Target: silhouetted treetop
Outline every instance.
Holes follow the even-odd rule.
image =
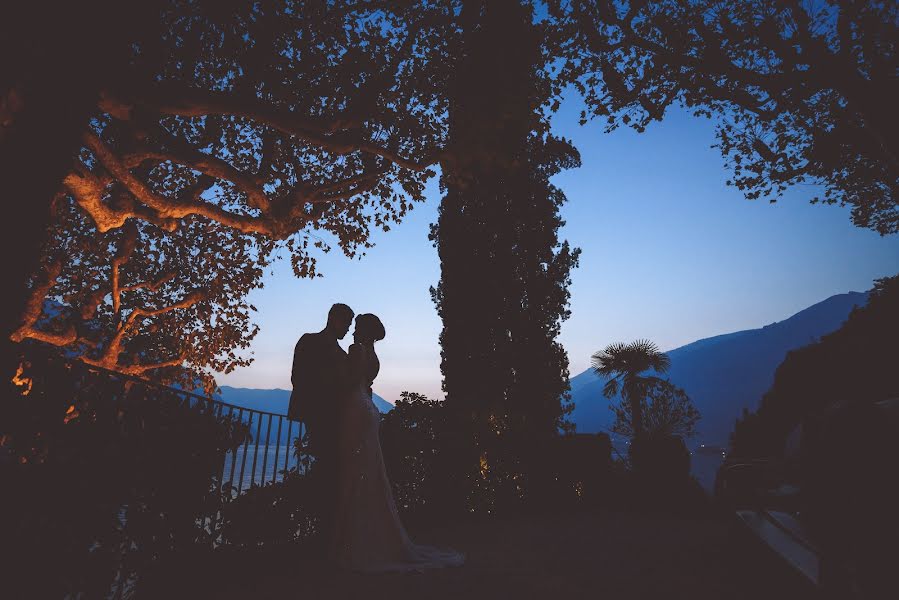
[[[262,272],[278,251],[290,256],[294,272],[302,278],[317,275],[313,247],[327,252],[333,243],[350,257],[369,245],[371,228],[390,229],[419,200],[445,139],[445,54],[452,37],[452,4],[353,2],[308,3],[291,1],[229,2],[169,0],[146,5],[139,25],[117,14],[118,26],[128,28],[129,50],[115,69],[98,74],[92,116],[83,123],[79,148],[56,193],[45,200],[53,207],[40,270],[31,278],[21,316],[9,336],[14,342],[32,338],[63,347],[71,356],[115,370],[165,379],[203,377],[248,363],[239,353],[257,333],[245,295],[261,285]],[[3,98],[18,98],[15,86]]]
[[[895,114],[899,99],[897,44],[899,37],[899,5],[893,2],[811,2],[764,0],[725,3],[706,0],[622,1],[595,0],[574,3],[570,10],[553,9],[565,22],[565,76],[582,91],[589,108],[581,117],[606,117],[609,130],[625,123],[641,132],[652,120],[660,120],[669,106],[677,103],[719,120],[717,144],[734,174],[731,182],[750,199],[765,198],[775,202],[789,186],[802,183],[820,185],[811,201],[850,205],[854,224],[885,234],[899,232],[899,213],[896,196],[899,185],[899,123]]]
[[[785,441],[792,430],[802,422],[812,426],[830,411],[839,406],[860,407],[899,396],[899,382],[896,377],[896,341],[899,336],[899,275],[876,280],[865,306],[855,308],[841,328],[815,342],[789,353],[776,370],[772,386],[761,399],[758,410],[753,413],[745,412],[742,418],[737,420],[731,439],[732,454],[743,457],[778,456],[783,454]]]
[[[122,226],[126,219],[139,218],[171,231],[185,218],[196,214],[244,233],[291,240],[300,230],[323,229],[333,233],[347,254],[366,244],[370,222],[381,227],[402,217],[413,200],[421,200],[432,152],[441,145],[440,98],[428,84],[425,55],[443,46],[431,27],[405,21],[412,9],[364,2],[311,3],[283,1],[232,4],[218,10],[212,3],[170,2],[161,15],[160,36],[135,43],[127,77],[102,85],[95,118],[82,134],[84,149],[64,181],[65,189],[92,218],[100,232]]]
[[[629,343],[620,342],[611,344],[591,356],[591,364],[596,375],[607,379],[603,389],[603,396],[610,399],[620,393],[623,401],[628,404],[629,414],[627,427],[637,438],[646,432],[643,410],[646,395],[658,378],[652,375],[644,375],[645,372],[666,373],[670,366],[670,359],[667,354],[661,352],[654,342],[643,338]]]

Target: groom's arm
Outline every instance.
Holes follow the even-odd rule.
[[[304,334],[299,340],[296,345],[293,360],[291,378],[292,386],[295,388],[301,383],[303,378],[301,374],[305,364],[305,360],[306,334]]]

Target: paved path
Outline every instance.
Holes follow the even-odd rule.
[[[807,584],[746,535],[741,535],[729,523],[711,519],[693,519],[656,515],[611,512],[596,514],[510,518],[490,521],[460,523],[419,531],[412,537],[423,543],[452,546],[469,554],[465,567],[416,574],[363,576],[336,572],[320,562],[299,559],[290,555],[219,558],[206,576],[203,568],[188,568],[178,588],[180,596],[253,599],[318,599],[345,598],[402,600],[407,599],[526,599],[583,598],[600,599],[665,598],[699,600],[778,598],[804,599],[813,597]],[[169,591],[166,597],[179,597]]]

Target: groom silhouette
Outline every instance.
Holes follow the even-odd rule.
[[[293,388],[288,409],[288,417],[306,424],[307,451],[315,459],[310,473],[318,493],[318,512],[321,519],[323,539],[328,540],[332,529],[337,490],[338,401],[344,390],[348,374],[347,353],[338,345],[338,340],[344,338],[350,327],[354,314],[349,306],[337,303],[331,307],[325,328],[321,332],[304,334],[296,344],[291,377]]]

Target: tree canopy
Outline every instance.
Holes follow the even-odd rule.
[[[899,232],[899,141],[895,108],[899,103],[899,53],[899,6],[894,2],[861,2],[756,0],[739,2],[656,0],[627,1],[593,0],[553,6],[564,23],[565,78],[581,89],[588,107],[581,119],[605,118],[610,129],[623,124],[642,131],[675,103],[718,121],[718,146],[732,172],[731,182],[750,199],[778,200],[790,186],[812,184],[811,201],[850,206],[853,223],[886,234]]]
[[[701,415],[684,390],[674,385],[669,381],[654,377],[648,377],[641,385],[640,401],[643,429],[649,437],[667,436],[692,437],[695,433],[695,427]],[[631,438],[635,437],[634,419],[631,405],[627,402],[611,407],[616,419],[610,431]]]
[[[115,78],[100,77],[93,114],[81,127],[81,147],[53,200],[51,233],[14,340],[33,338],[59,345],[91,363],[133,374],[183,364],[195,373],[227,370],[247,362],[234,351],[247,346],[255,333],[245,295],[260,284],[263,269],[278,251],[287,252],[298,277],[316,276],[314,248],[327,252],[333,244],[350,257],[365,249],[373,226],[388,230],[420,199],[445,134],[440,58],[447,42],[441,10],[418,3],[386,4],[353,1],[322,3],[280,1],[217,3],[172,1],[159,3],[156,22],[143,26],[133,41],[127,66]]]
[[[791,431],[799,424],[811,425],[835,407],[846,405],[853,407],[867,406],[879,401],[899,397],[899,385],[895,376],[895,341],[899,335],[899,275],[876,280],[866,306],[855,308],[841,328],[815,342],[789,353],[776,370],[772,386],[763,396],[756,411],[746,412],[736,423],[731,439],[732,454],[743,457],[783,456],[785,442]]]
[[[575,84],[588,103],[583,118],[605,118],[610,129],[626,124],[641,131],[677,103],[718,121],[718,145],[733,173],[732,182],[749,197],[776,200],[792,185],[814,184],[813,200],[850,205],[854,223],[886,234],[898,231],[896,121],[897,9],[894,3],[653,1],[547,3],[547,12],[526,1],[501,4],[497,10],[529,13],[535,39],[517,106],[503,99],[516,67],[493,60],[503,45],[478,64],[466,62],[466,16],[485,9],[480,2],[263,1],[156,0],[133,15],[104,0],[64,12],[92,43],[80,45],[63,27],[49,27],[40,39],[40,10],[20,8],[28,16],[4,24],[3,49],[28,57],[4,71],[0,91],[0,150],[8,170],[1,181],[11,194],[21,196],[9,223],[21,223],[27,237],[38,239],[43,203],[54,206],[39,273],[23,280],[21,310],[6,327],[14,341],[32,338],[58,344],[96,364],[140,374],[183,357],[189,370],[227,370],[246,361],[233,351],[246,347],[255,332],[245,294],[261,284],[263,269],[276,255],[288,254],[297,276],[316,276],[315,252],[336,247],[349,256],[365,251],[373,228],[390,229],[422,195],[433,164],[440,163],[449,197],[470,186],[480,191],[459,196],[460,212],[485,211],[476,224],[491,235],[511,217],[484,183],[490,175],[508,197],[530,193],[510,188],[509,172],[529,151],[532,169],[548,200],[495,242],[523,248],[528,237],[545,249],[516,262],[521,286],[531,276],[563,282],[546,286],[548,305],[528,308],[545,315],[544,331],[518,340],[556,334],[567,309],[567,279],[577,255],[558,239],[560,192],[547,182],[555,172],[578,164],[576,149],[549,132],[548,116],[558,105],[563,85]],[[53,149],[53,136],[77,140],[74,157]],[[534,294],[519,289],[507,309],[533,305]],[[20,270],[33,271],[27,243]],[[178,342],[172,327],[191,332]],[[465,277],[472,276],[471,261],[462,261]]]
[[[635,437],[643,434],[646,430],[644,422],[643,408],[645,404],[645,397],[657,377],[643,374],[648,371],[664,374],[670,366],[670,359],[667,354],[660,351],[656,344],[648,340],[642,339],[629,343],[614,343],[595,353],[591,357],[592,368],[597,375],[607,379],[603,389],[603,396],[610,399],[620,392],[623,402],[627,404],[626,410],[628,415],[627,428]]]

